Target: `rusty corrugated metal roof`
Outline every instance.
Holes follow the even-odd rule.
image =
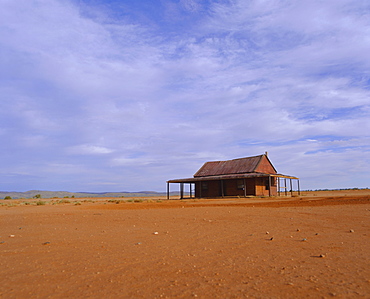
[[[264,155],[258,155],[260,156],[249,157],[236,159],[225,161],[218,161],[206,162],[194,175],[194,177],[214,176],[221,175],[234,174],[249,173],[253,173],[256,169]]]

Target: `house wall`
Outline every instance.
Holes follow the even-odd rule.
[[[246,184],[246,192],[242,189],[238,189],[238,181],[241,181],[236,179],[230,180],[222,180],[224,196],[244,196],[245,194],[248,196],[269,196],[268,183],[268,178],[264,177],[260,178],[250,178],[245,180]],[[195,196],[199,198],[200,197],[218,197],[222,196],[221,181],[204,181],[202,182],[196,182],[195,187]],[[277,183],[275,179],[271,178],[272,182],[271,191],[271,196],[277,196]],[[207,184],[207,189],[202,188],[202,184]],[[244,181],[243,179],[240,180]]]
[[[234,180],[225,180],[223,181],[224,189],[224,195],[226,196],[230,196],[236,193],[236,181]]]
[[[259,178],[255,178],[256,180],[255,191],[256,189],[255,195],[258,196],[269,196],[271,193],[271,196],[276,196],[277,194],[277,182],[275,178],[271,178],[271,189],[269,192],[269,188],[268,177],[261,177]]]
[[[246,195],[254,196],[256,195],[255,191],[256,193],[255,186],[255,179],[257,178],[251,178],[246,180]]]
[[[220,181],[213,180],[211,181],[196,182],[195,187],[195,191],[196,197],[217,197],[221,196],[221,188]],[[202,185],[204,182],[207,186],[207,189],[203,188],[202,189]]]
[[[224,180],[224,195],[227,196],[244,196],[245,194],[245,193],[244,189],[238,189],[238,184],[239,180],[235,179],[236,180]],[[255,195],[255,178],[245,179],[246,190],[246,195]],[[241,181],[244,185],[244,181],[242,178]]]

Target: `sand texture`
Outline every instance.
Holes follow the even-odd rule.
[[[117,203],[103,199],[93,202],[48,204],[42,205],[26,205],[14,200],[14,206],[0,206],[0,298],[245,298],[370,298],[370,194],[343,191],[335,193],[306,193],[303,197],[263,198],[228,198],[208,200],[182,200]]]

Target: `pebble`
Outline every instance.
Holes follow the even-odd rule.
[[[50,242],[46,242],[42,243],[42,245],[50,245],[52,243]]]
[[[10,238],[14,238],[16,236],[14,235],[9,235]]]
[[[305,238],[303,238],[302,241],[307,241],[307,239]]]
[[[266,230],[266,234],[269,234],[268,230],[267,232]]]
[[[275,238],[271,237],[270,240],[273,240]]]
[[[349,232],[353,233],[355,231],[352,229],[351,228]]]
[[[155,235],[156,235],[160,234],[157,232],[152,233]]]

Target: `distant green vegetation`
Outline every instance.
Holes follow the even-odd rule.
[[[72,201],[64,199],[60,199],[62,200],[45,200],[27,201],[19,200],[8,202],[2,201],[4,202],[0,202],[0,206],[3,206],[12,207],[24,205],[28,206],[30,205],[34,206],[49,205],[68,204],[78,205],[82,205],[82,203],[93,203],[96,201],[92,200],[81,200],[83,201],[76,200]]]
[[[115,204],[125,203],[125,200],[113,199],[108,200],[109,203],[117,203]]]
[[[70,200],[66,199],[62,199],[56,202],[59,204],[71,203],[70,202]]]

